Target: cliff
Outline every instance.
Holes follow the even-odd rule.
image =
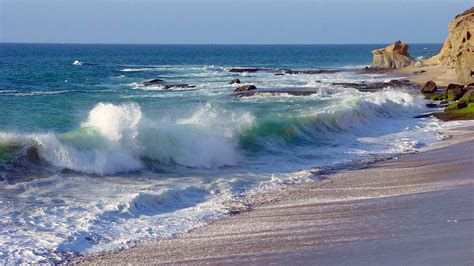
[[[439,54],[422,62],[423,65],[434,65],[438,64],[445,65],[455,70],[458,81],[464,84],[469,84],[474,83],[474,39],[472,36],[474,33],[474,7],[473,7],[458,15],[455,18],[448,26],[449,32],[448,36]]]

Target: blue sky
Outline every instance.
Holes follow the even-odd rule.
[[[0,0],[0,42],[83,43],[129,43],[238,44],[295,44],[344,43],[388,43],[399,39],[409,43],[441,43],[446,39],[448,22],[457,14],[472,6],[473,0],[301,0],[108,0]]]

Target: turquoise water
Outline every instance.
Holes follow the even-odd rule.
[[[372,61],[370,51],[383,45],[293,45],[289,46],[255,45],[83,45],[44,44],[0,44],[0,214],[3,218],[0,227],[0,259],[7,263],[62,261],[66,255],[123,247],[144,239],[166,237],[189,230],[228,213],[249,193],[290,183],[311,181],[314,168],[335,168],[350,163],[415,151],[439,139],[440,124],[430,118],[414,119],[416,115],[427,111],[424,100],[410,87],[385,88],[374,92],[366,92],[331,84],[335,82],[382,82],[390,79],[385,75],[358,71]],[[237,77],[245,84],[254,84],[261,90],[281,91],[302,90],[313,92],[311,96],[294,96],[283,93],[274,96],[263,94],[254,97],[240,98],[229,96],[237,86],[227,83]],[[416,44],[409,48],[414,57],[425,57],[436,53],[441,48],[440,44]],[[164,84],[188,84],[196,87],[166,89],[161,85],[144,86],[143,81],[161,78]],[[315,74],[296,74],[274,75],[286,69],[306,69],[337,70]],[[229,71],[236,67],[259,67],[267,70],[254,73],[235,73]]]

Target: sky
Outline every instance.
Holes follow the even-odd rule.
[[[327,44],[390,43],[398,39],[410,43],[441,43],[446,39],[448,23],[459,13],[473,6],[474,0],[153,0],[0,0],[0,42],[56,43],[113,43],[136,44]]]

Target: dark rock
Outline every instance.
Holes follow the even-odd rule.
[[[467,107],[468,104],[466,102],[462,101],[461,101],[457,103],[457,109],[461,109]]]
[[[234,79],[232,80],[227,84],[239,84],[242,82],[238,79]]]
[[[426,106],[428,108],[436,108],[439,106],[437,104],[433,103],[427,103]]]
[[[434,113],[427,113],[413,117],[416,118],[425,118],[430,117],[434,115]]]
[[[233,68],[229,70],[229,72],[242,73],[253,73],[261,71],[266,71],[269,69],[259,68]]]
[[[457,100],[461,98],[464,94],[466,92],[463,85],[455,84],[449,84],[447,88],[445,90],[443,94],[447,97],[448,100]]]
[[[164,80],[160,79],[156,78],[158,79],[154,79],[143,82],[143,84],[144,86],[157,85],[162,83],[163,81]]]
[[[419,70],[421,71],[417,71],[413,72],[413,75],[417,75],[427,72],[424,70]]]
[[[283,76],[285,74],[283,73],[275,73],[276,76]]]
[[[367,84],[363,83],[358,83],[340,82],[334,82],[336,83],[331,83],[331,85],[340,86],[347,88],[362,89],[363,89],[367,88]]]
[[[356,69],[355,71],[356,73],[365,74],[381,74],[390,72],[390,70],[389,69],[377,68],[370,67],[366,67],[362,69]]]
[[[232,92],[238,92],[249,91],[258,89],[255,87],[257,86],[252,85],[244,85],[246,86],[242,86],[237,88]]]
[[[437,89],[436,83],[430,80],[431,81],[429,81],[422,87],[421,92],[422,93],[434,93]]]
[[[185,84],[168,84],[170,85],[166,85],[162,88],[165,90],[176,88],[193,88],[197,86]]]
[[[345,87],[346,88],[353,88],[362,91],[373,91],[389,87],[400,87],[412,85],[411,84],[409,80],[391,80],[388,82],[381,82],[367,83],[363,82],[361,83],[348,83],[342,82],[336,83],[332,83],[332,85],[341,86]]]
[[[258,96],[280,96],[284,95],[301,96],[307,96],[312,95],[318,93],[318,91],[316,90],[310,91],[305,88],[307,90],[295,90],[295,88],[292,88],[292,89],[285,90],[287,89],[275,90],[255,91],[256,90],[250,91],[245,91],[233,93],[232,96],[241,98],[245,97]]]

